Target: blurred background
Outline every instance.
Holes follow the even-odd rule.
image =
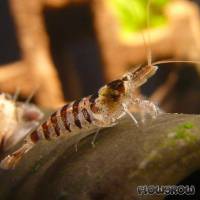
[[[139,64],[145,64],[147,59],[147,45],[152,51],[153,61],[172,59],[177,60],[190,60],[195,61],[200,60],[200,13],[198,2],[193,1],[151,0],[149,23],[148,24],[147,0],[40,0],[0,0],[0,91],[14,94],[16,90],[20,90],[20,99],[24,100],[34,92],[34,97],[32,101],[40,106],[53,109],[68,101],[94,93],[102,85],[119,77],[129,69]],[[161,108],[167,112],[200,113],[200,66],[196,64],[161,64],[156,75],[137,91],[138,95],[148,98],[159,104]],[[143,34],[147,40],[144,44]]]

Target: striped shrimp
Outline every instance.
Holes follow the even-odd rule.
[[[121,79],[115,80],[100,88],[97,93],[81,99],[72,102],[64,106],[54,113],[43,123],[34,131],[26,137],[23,145],[16,151],[3,159],[0,164],[1,168],[7,169],[14,168],[23,156],[26,153],[35,146],[35,144],[41,140],[49,140],[56,139],[64,135],[69,138],[77,134],[81,134],[86,131],[92,133],[100,128],[105,127],[109,127],[115,125],[121,117],[122,118],[127,112],[131,117],[136,124],[137,122],[133,115],[129,110],[130,105],[135,105],[144,109],[150,113],[154,113],[155,117],[158,112],[157,108],[153,103],[146,100],[144,101],[137,98],[134,98],[133,94],[134,90],[146,82],[148,78],[152,76],[156,71],[157,67],[153,65],[147,65],[145,66],[139,66],[135,68],[131,71],[125,74]]]

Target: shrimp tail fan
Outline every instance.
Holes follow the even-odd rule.
[[[26,152],[27,153],[33,146],[33,143],[29,143],[27,142],[23,144],[22,147],[21,147],[17,150],[11,154],[5,157],[0,163],[0,168],[5,169],[14,169],[15,167],[22,158]]]

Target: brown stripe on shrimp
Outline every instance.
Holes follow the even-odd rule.
[[[45,139],[50,140],[51,139],[50,136],[50,132],[48,128],[49,128],[47,122],[48,121],[44,122],[42,125],[42,128]]]
[[[50,119],[55,131],[55,132],[57,136],[60,136],[60,130],[57,120],[57,112],[55,112],[51,115]]]
[[[48,127],[48,129],[50,133],[50,139],[53,139],[58,137],[53,126],[52,121],[51,123],[51,118],[49,117],[47,121]],[[45,138],[44,137],[44,139],[45,139]]]
[[[95,100],[99,97],[99,93],[97,92],[95,93],[89,97],[90,108],[92,112],[97,113],[99,109],[96,107],[96,105]]]
[[[90,115],[86,108],[83,108],[81,111],[86,121],[88,121],[91,125],[92,121]]]
[[[66,105],[62,107],[60,112],[61,118],[65,128],[70,132],[71,132],[70,125],[69,121],[68,123],[67,114],[67,110],[69,106],[69,104]]]
[[[33,131],[30,135],[30,138],[33,143],[35,143],[39,141],[40,139],[39,135],[37,130]]]
[[[81,100],[78,100],[74,101],[74,102],[72,106],[73,107],[72,111],[74,118],[74,122],[77,127],[81,129],[82,127],[81,122],[78,117],[79,111],[79,104]]]

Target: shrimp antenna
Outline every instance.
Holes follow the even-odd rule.
[[[200,64],[200,61],[196,61],[186,60],[188,61],[180,60],[167,60],[157,61],[153,63],[152,62],[152,55],[151,44],[151,40],[149,32],[148,31],[147,37],[148,35],[148,41],[149,45],[146,45],[146,43],[144,35],[143,34],[143,39],[146,47],[147,49],[147,57],[148,65],[155,65],[169,63],[185,63]],[[147,5],[146,11],[147,13],[147,29],[149,29],[150,25],[150,14],[151,0],[148,0]]]
[[[143,41],[144,43],[145,50],[147,57],[147,64],[150,65],[151,65],[152,60],[152,56],[150,44],[150,37],[148,33],[148,41],[146,40],[144,31],[142,30],[141,32]],[[146,8],[147,12],[147,19],[146,24],[147,30],[149,29],[149,25],[150,11],[150,2],[151,4],[150,0],[149,0]],[[139,16],[137,15],[139,15],[136,9],[135,11],[135,15]],[[148,44],[149,42],[149,46]]]
[[[148,51],[149,47],[147,44],[146,37],[145,39],[145,34],[142,30],[142,37],[144,44],[145,50],[147,57],[147,63],[148,65],[151,64],[151,57],[148,56],[152,56],[149,54],[149,49]]]
[[[147,29],[148,43],[149,45],[147,47],[147,63],[148,65],[152,65],[152,57],[151,42],[149,30],[150,24],[150,12],[151,0],[148,0],[146,9],[147,15],[147,19],[146,23]]]
[[[195,61],[189,60],[185,61],[187,60],[164,60],[160,61],[157,61],[151,64],[154,65],[162,64],[169,63],[189,63],[196,64],[200,64],[200,61]]]
[[[148,0],[147,7],[146,6],[147,18],[146,24],[147,32],[147,39],[146,41],[145,34],[142,30],[142,36],[144,44],[145,49],[147,56],[147,63],[148,65],[152,65],[152,56],[151,45],[151,41],[149,32],[150,22],[150,10],[151,0]]]

